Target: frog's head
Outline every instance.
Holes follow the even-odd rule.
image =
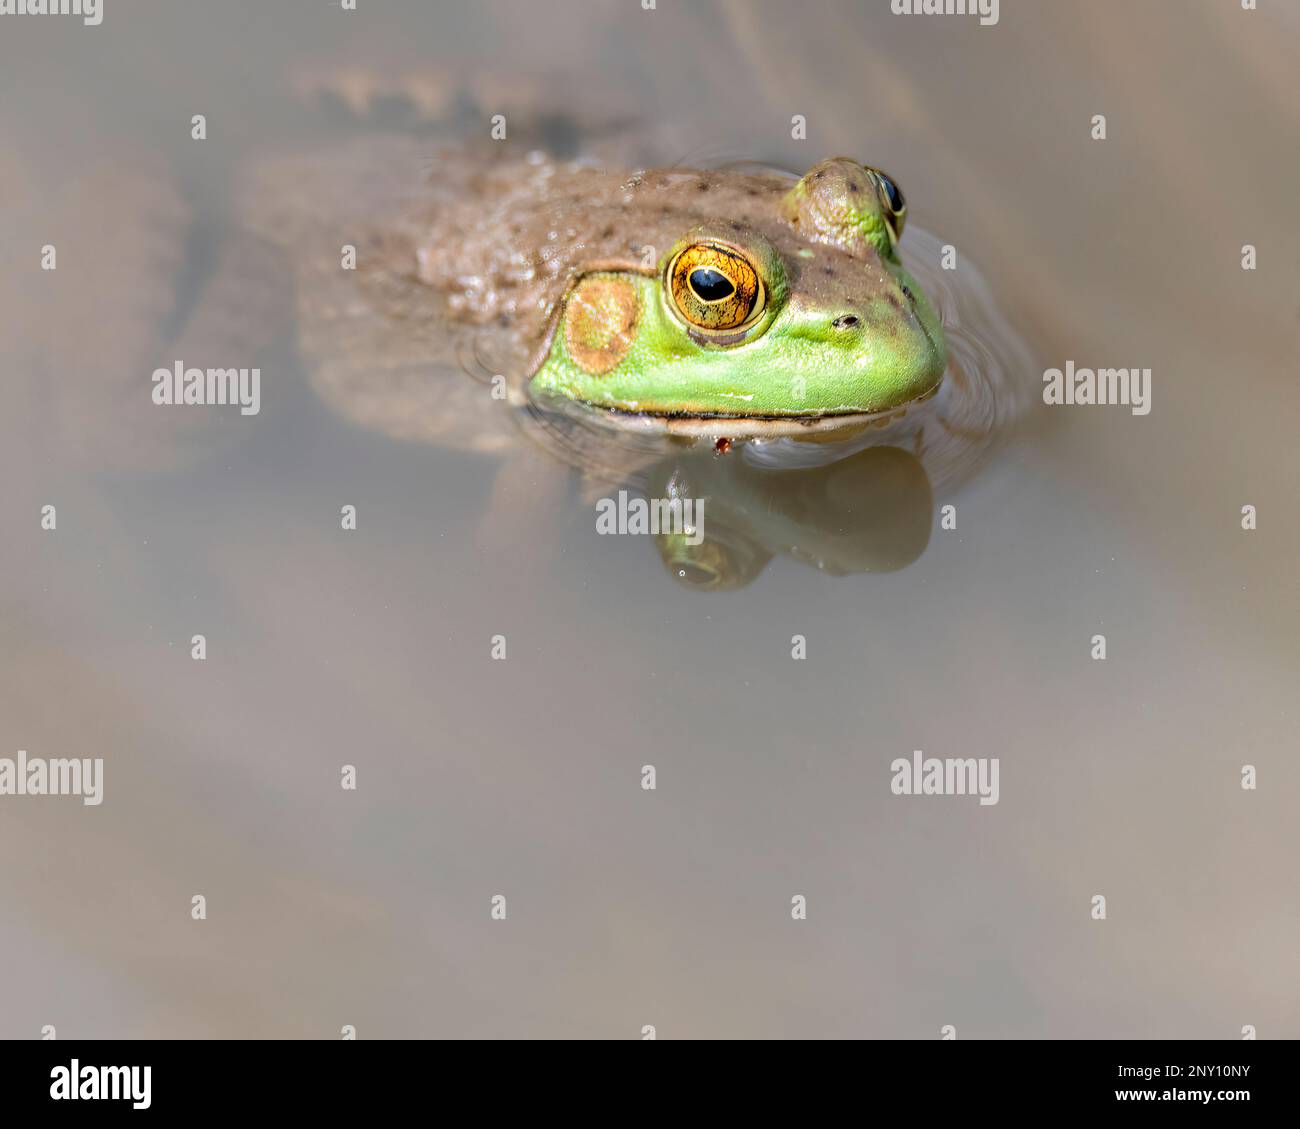
[[[596,408],[658,421],[667,429],[743,436],[825,430],[889,415],[935,392],[946,366],[946,351],[940,321],[895,254],[907,210],[901,193],[889,176],[847,158],[823,161],[789,189],[774,182],[767,206],[740,218],[714,218],[681,233],[654,267],[598,263],[576,277],[566,295],[531,386],[534,392]]]

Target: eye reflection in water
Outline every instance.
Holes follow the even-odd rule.
[[[704,500],[703,538],[681,533],[657,533],[655,543],[670,575],[686,587],[703,590],[739,589],[750,584],[777,553],[788,556],[832,575],[898,571],[918,559],[928,543],[932,524],[931,483],[919,459],[900,447],[873,447],[823,467],[782,471],[762,469],[741,459],[700,452],[663,460],[648,473],[647,495],[672,500]]]

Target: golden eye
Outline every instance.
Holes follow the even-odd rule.
[[[901,235],[904,227],[907,209],[905,198],[893,179],[881,170],[873,168],[867,168],[868,173],[876,187],[878,196],[886,219],[889,224],[895,243]]]
[[[721,243],[701,242],[686,247],[675,257],[668,269],[669,292],[675,307],[685,320],[698,329],[717,332],[733,331],[749,324],[761,314],[766,300],[764,284],[753,262],[737,249]]]

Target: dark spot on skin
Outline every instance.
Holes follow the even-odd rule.
[[[751,197],[755,197],[759,195],[758,190],[752,187],[746,189],[746,194]]]
[[[854,193],[858,193],[862,191],[862,186],[857,182],[850,182],[849,187],[850,191]]]
[[[850,314],[846,314],[838,317],[832,322],[833,327],[837,329],[842,329],[853,328],[859,324],[859,319],[856,315]]]
[[[605,227],[601,234],[601,238],[611,238],[614,234],[614,229],[612,225]]]
[[[886,296],[887,303],[896,310],[902,311],[902,305],[896,296],[892,293],[888,293]]]
[[[700,180],[697,184],[697,191],[702,192],[708,191],[711,187],[711,184],[706,180]]]
[[[822,179],[826,175],[825,170],[821,170],[814,174],[814,179],[818,180]]]
[[[902,288],[902,291],[904,295],[909,301],[913,301],[914,299],[913,293],[911,291],[905,284]]]
[[[829,277],[833,277],[835,273],[833,267],[828,265],[824,267],[824,271],[825,275]]]
[[[715,451],[720,454],[725,454],[730,451],[732,447],[732,443],[730,439],[723,437],[717,440],[715,444]]]

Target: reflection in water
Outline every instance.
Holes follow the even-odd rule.
[[[873,447],[830,465],[802,470],[768,471],[736,458],[697,453],[661,462],[649,472],[648,491],[652,497],[705,502],[702,540],[687,533],[657,533],[656,544],[671,575],[688,587],[712,590],[742,588],[754,580],[774,554],[781,553],[833,575],[898,571],[916,560],[928,544],[931,526],[931,486],[921,462],[908,451],[890,447]]]

